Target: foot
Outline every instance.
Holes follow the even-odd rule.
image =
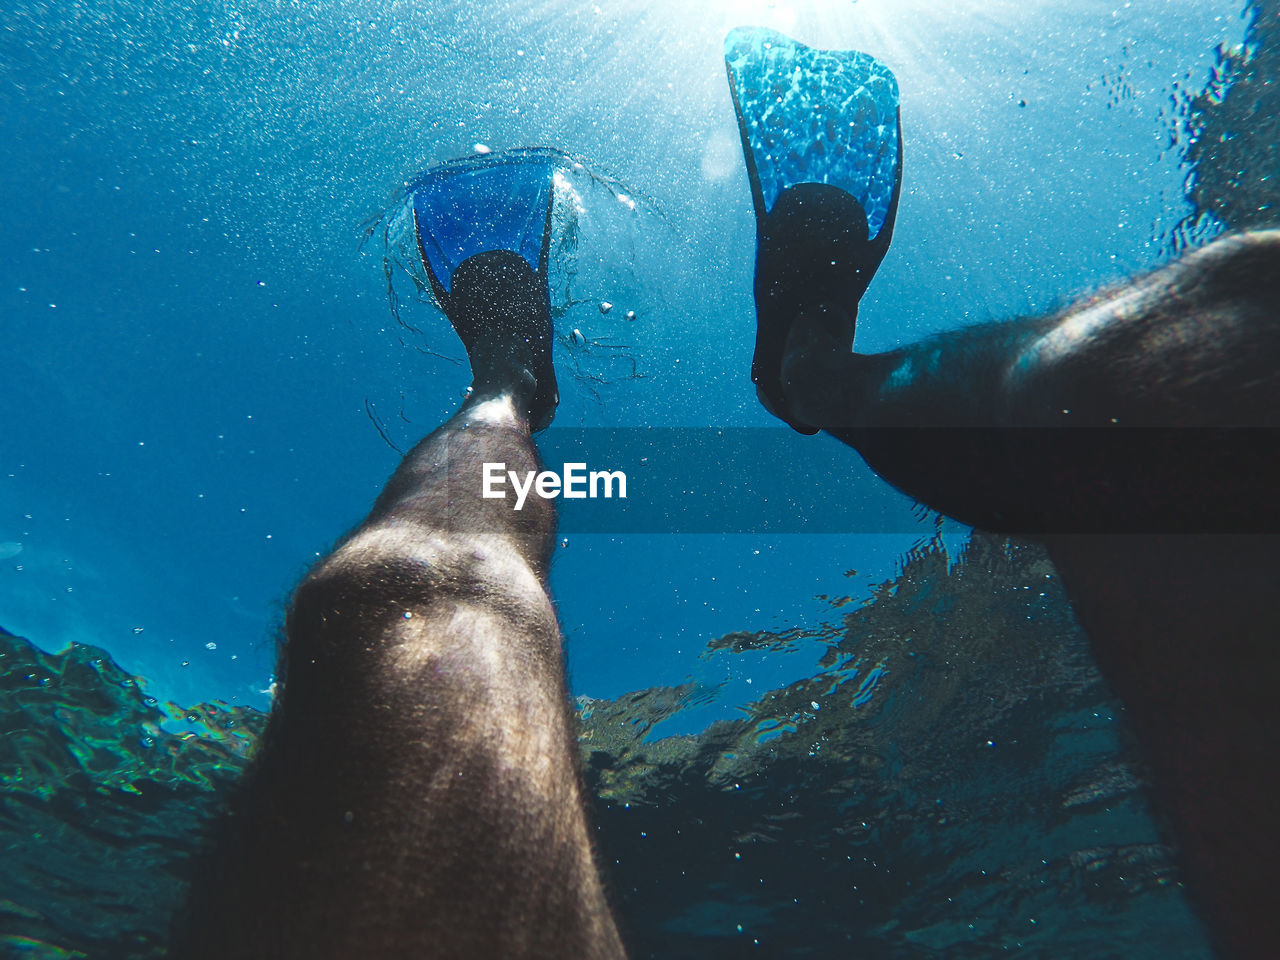
[[[851,413],[846,392],[856,374],[851,349],[855,317],[839,305],[823,304],[797,314],[788,330],[780,366],[779,386],[787,415],[784,419],[800,432],[813,433],[819,428],[830,429],[846,426]]]
[[[553,332],[546,284],[521,256],[511,251],[496,250],[473,255],[455,270],[445,312],[468,352],[473,374],[473,395],[479,397],[508,394],[513,397],[520,412],[527,417],[532,433],[547,428],[553,419],[559,396],[552,360]]]
[[[752,378],[764,407],[805,435],[818,432],[819,427],[806,422],[787,395],[808,385],[801,381],[784,382],[783,370],[788,354],[798,349],[810,352],[818,345],[848,354],[852,346],[858,304],[887,248],[887,230],[871,242],[864,208],[845,191],[826,184],[804,183],[790,187],[780,195],[771,212],[760,223],[757,247],[755,290],[758,324]],[[801,316],[807,326],[816,325],[822,329],[810,329],[793,338],[793,329]]]

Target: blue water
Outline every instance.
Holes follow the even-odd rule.
[[[970,322],[1053,308],[1083,290],[1161,261],[1184,215],[1182,97],[1206,81],[1216,47],[1242,37],[1239,2],[1066,2],[647,3],[228,3],[210,2],[9,3],[0,39],[0,441],[0,624],[54,650],[75,639],[106,646],[160,698],[266,704],[277,624],[292,583],[335,538],[359,520],[398,460],[366,416],[366,400],[407,444],[454,411],[468,379],[464,366],[416,351],[389,314],[379,256],[359,250],[360,226],[422,167],[472,150],[546,144],[584,155],[645,197],[629,225],[641,242],[633,247],[583,221],[580,254],[617,282],[638,314],[631,340],[647,379],[616,384],[599,399],[566,383],[558,425],[769,426],[747,376],[753,339],[751,202],[721,57],[724,32],[742,22],[777,28],[812,46],[863,49],[889,65],[900,82],[906,165],[895,241],[863,305],[857,347],[868,352]],[[926,517],[889,535],[579,535],[558,552],[551,579],[567,636],[574,691],[599,697],[695,674],[721,688],[722,707],[811,667],[809,652],[724,663],[697,659],[707,639],[735,630],[815,624],[838,616],[820,596],[864,592],[934,527]],[[852,455],[835,495],[899,500]],[[427,307],[412,315],[455,358],[462,353]]]

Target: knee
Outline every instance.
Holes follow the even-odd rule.
[[[428,600],[447,588],[464,564],[453,543],[417,532],[411,533],[391,527],[373,527],[360,530],[344,541],[310,570],[295,592],[292,606],[323,609],[350,606],[366,608]]]
[[[520,553],[501,537],[471,536],[435,536],[413,528],[375,527],[357,532],[310,571],[295,591],[289,610],[289,635],[292,640],[301,633],[347,636],[380,632],[391,625],[415,617],[436,616],[443,607],[472,606],[516,617],[532,615],[531,606],[546,606],[545,592],[537,575]]]
[[[1280,263],[1280,228],[1271,228],[1230,233],[1217,238],[1188,255],[1188,259],[1203,258],[1214,261],[1234,261],[1246,258],[1260,258],[1267,263]]]
[[[291,600],[278,671],[282,695],[295,714],[316,718],[336,704],[361,698],[418,709],[428,685],[434,698],[473,696],[504,687],[500,680],[517,667],[548,672],[558,662],[559,636],[555,612],[539,579],[514,549],[500,541],[440,539],[375,530],[359,532],[317,565],[302,581]],[[525,638],[518,657],[509,658],[502,652],[509,637]]]
[[[1280,290],[1280,228],[1236,233],[1221,237],[1188,255],[1183,260],[1185,282],[1188,286],[1206,288],[1214,298],[1253,305],[1266,310],[1269,315],[1274,315]]]

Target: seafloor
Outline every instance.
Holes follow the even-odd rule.
[[[716,723],[699,735],[656,738],[655,724],[709,695],[694,685],[638,691],[616,700],[580,700],[582,749],[595,808],[599,847],[634,957],[735,957],[757,944],[769,956],[987,956],[1017,946],[1025,956],[1062,958],[1208,956],[1203,935],[1184,898],[1173,861],[1151,818],[1141,772],[1123,739],[1123,727],[1047,558],[1037,547],[976,534],[961,558],[949,558],[939,542],[921,548],[864,604],[833,600],[831,628],[812,636],[736,633],[710,643],[707,655],[732,657],[747,649],[815,642],[825,651],[814,676],[763,694],[736,719]],[[156,703],[101,650],[79,644],[60,654],[44,654],[20,637],[0,635],[0,845],[5,850],[6,900],[0,900],[0,949],[19,956],[159,957],[202,832],[251,756],[266,716],[250,709],[208,703],[186,710]]]

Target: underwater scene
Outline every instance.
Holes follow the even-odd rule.
[[[584,458],[627,471],[628,499],[563,500],[549,571],[598,862],[630,957],[1220,957],[1184,880],[1177,848],[1121,702],[1105,681],[1053,561],[1038,542],[971,529],[896,491],[845,445],[782,411],[765,372],[754,383],[756,230],[790,185],[818,180],[856,198],[876,260],[858,311],[856,349],[869,354],[988,321],[1050,312],[1234,231],[1275,225],[1280,179],[1280,0],[1171,0],[932,3],[925,0],[709,0],[705,3],[199,0],[16,2],[0,31],[0,220],[0,927],[0,957],[164,958],[210,826],[224,813],[267,728],[289,595],[308,569],[364,518],[403,456],[461,406],[473,379],[467,352],[447,317],[468,257],[499,243],[546,282],[558,399],[553,425],[536,439],[548,465]],[[803,130],[783,122],[799,103],[811,121]]]

